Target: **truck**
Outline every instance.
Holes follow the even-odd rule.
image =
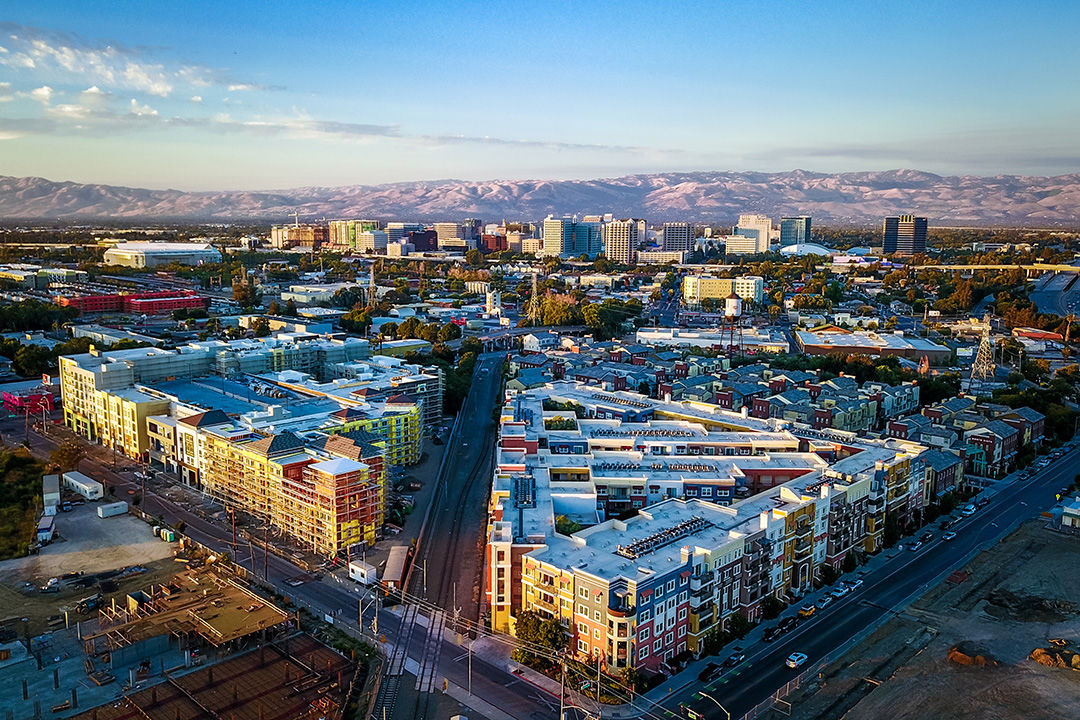
[[[120,501],[111,503],[98,506],[97,513],[99,518],[107,518],[125,514],[128,512],[128,504],[124,501]]]
[[[74,471],[63,473],[63,481],[64,487],[83,496],[88,500],[100,500],[104,495],[104,489],[101,483],[80,472]]]
[[[75,608],[77,612],[84,614],[99,608],[103,602],[102,594],[98,593],[79,600],[76,604]]]

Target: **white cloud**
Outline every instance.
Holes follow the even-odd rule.
[[[0,22],[0,30],[8,33],[11,47],[0,54],[0,66],[12,69],[35,69],[38,74],[56,78],[56,83],[86,80],[98,87],[134,90],[161,97],[170,96],[178,86],[201,87],[216,85],[245,90],[251,89],[268,90],[281,88],[237,81],[221,71],[197,65],[170,65],[150,59],[145,50],[128,48],[115,44],[91,44],[65,33]]]
[[[158,116],[158,111],[144,104],[140,105],[134,97],[130,102],[130,112],[137,116]]]
[[[239,91],[247,91],[257,89],[257,86],[247,83],[235,83],[227,86],[227,90],[230,92]]]
[[[35,89],[34,89],[27,94],[32,99],[45,105],[49,104],[55,91],[49,85],[44,85]]]
[[[190,98],[191,103],[202,103],[203,101],[202,97],[198,95],[195,95]]]

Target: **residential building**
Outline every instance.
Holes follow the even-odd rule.
[[[762,249],[763,245],[758,238],[740,234],[732,234],[734,235],[720,236],[719,240],[724,242],[725,254],[730,255],[742,255],[763,253],[769,251],[766,249]]]
[[[636,261],[636,256],[639,246],[644,239],[641,229],[643,221],[635,219],[611,220],[603,224],[603,243],[605,256],[614,262],[625,264],[631,264]]]
[[[927,218],[910,215],[886,217],[883,224],[883,252],[887,254],[913,255],[926,252],[927,229],[928,227]]]
[[[672,263],[681,264],[685,261],[686,251],[656,250],[641,250],[637,252],[636,262],[643,265],[664,265]]]
[[[701,275],[688,275],[683,278],[682,286],[683,298],[685,304],[691,307],[699,307],[705,299],[721,301],[734,293],[746,302],[761,305],[764,300],[764,279],[759,276],[743,276],[731,278],[716,277]]]
[[[733,230],[733,235],[755,239],[755,253],[764,253],[769,251],[771,243],[772,221],[768,216],[759,214],[740,214],[738,223]]]
[[[370,254],[385,253],[388,243],[388,237],[386,232],[381,230],[366,230],[357,234],[355,248],[358,252]]]
[[[540,250],[542,255],[569,258],[577,257],[583,254],[593,259],[603,251],[603,224],[596,222],[579,221],[576,217],[555,218],[549,215],[544,221],[542,227],[542,240]],[[529,252],[525,247],[527,240],[522,238],[523,252]]]
[[[362,233],[381,229],[381,223],[376,220],[336,220],[330,222],[328,228],[328,243],[336,249],[343,250],[347,249],[354,250],[358,248],[358,237]]]

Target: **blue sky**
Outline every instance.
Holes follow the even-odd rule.
[[[36,1],[8,3],[0,25],[0,174],[183,189],[258,189],[448,178],[479,179],[594,178],[641,172],[700,170],[865,170],[909,167],[947,174],[1060,174],[1080,171],[1080,55],[1074,34],[1080,25],[1080,2],[610,2],[325,2],[321,3],[121,2],[83,3]]]

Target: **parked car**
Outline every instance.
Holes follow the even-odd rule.
[[[952,540],[957,537],[957,533],[951,531],[945,532],[942,536],[942,540],[947,542]]]
[[[823,610],[831,604],[835,599],[830,595],[825,595],[818,600],[817,605],[820,610]]]
[[[778,627],[774,626],[770,626],[764,630],[763,637],[763,642],[771,642],[782,634],[782,632]]]
[[[921,541],[925,543],[933,541],[933,534],[929,532],[925,532],[921,537]]]
[[[721,666],[714,662],[710,662],[699,674],[698,678],[700,682],[710,682],[720,676],[722,670]]]
[[[806,604],[801,607],[798,612],[798,616],[801,618],[809,618],[816,612],[817,608],[814,604]]]
[[[919,550],[924,544],[920,541],[917,540],[912,542],[908,545],[908,549],[913,552]]]
[[[732,668],[745,661],[746,657],[745,653],[741,652],[736,652],[729,656],[724,662],[723,666],[726,668]]]
[[[804,653],[795,652],[788,656],[785,663],[789,668],[796,669],[802,666],[807,661],[807,657]]]
[[[851,589],[843,585],[840,585],[833,589],[829,594],[835,599],[839,599],[843,597],[851,591]]]
[[[797,618],[792,615],[781,620],[778,626],[779,630],[783,633],[789,632],[797,626],[798,622]]]
[[[971,504],[967,504],[960,511],[963,516],[967,517],[973,515],[976,511],[975,505]]]
[[[842,583],[847,586],[853,591],[863,585],[863,580],[860,578],[856,578],[852,580],[843,580]]]

